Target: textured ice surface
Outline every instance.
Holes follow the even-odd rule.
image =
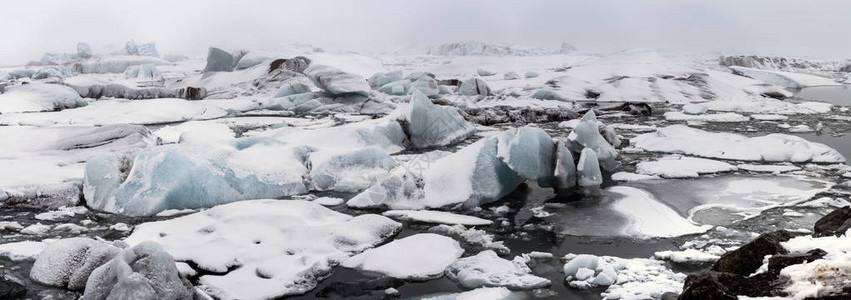
[[[188,281],[184,281],[179,275],[178,270],[172,257],[157,244],[152,242],[143,242],[129,249],[123,249],[110,261],[100,266],[92,272],[86,283],[85,291],[81,299],[86,300],[131,299],[151,299],[174,300],[192,299],[193,293]]]
[[[403,80],[403,72],[400,70],[386,73],[377,73],[371,76],[368,80],[368,84],[374,89],[378,89],[387,84],[396,81]]]
[[[468,122],[459,114],[457,109],[453,107],[441,106],[433,104],[424,94],[419,91],[414,91],[411,98],[411,105],[399,108],[393,115],[398,115],[398,119],[404,122],[405,130],[412,145],[416,148],[422,148],[446,146],[463,140],[473,135],[476,131],[475,126]]]
[[[219,144],[165,146],[140,152],[137,156],[107,155],[94,158],[87,163],[83,190],[89,206],[99,210],[128,215],[153,215],[162,210],[210,207],[218,204],[249,199],[272,198],[304,193],[308,191],[303,178],[309,172],[305,165],[309,148],[302,146],[288,144],[265,138],[247,138]]]
[[[512,261],[501,258],[492,250],[486,250],[472,256],[459,259],[447,268],[445,272],[446,276],[451,279],[458,282],[464,287],[469,289],[483,287],[506,287],[514,289],[530,289],[544,287],[550,285],[550,280],[545,278],[539,277],[531,274],[532,270],[527,266],[524,259],[517,257]]]
[[[5,93],[0,94],[0,114],[4,114],[28,112],[35,112],[56,111],[68,108],[74,108],[88,105],[88,102],[82,99],[77,92],[68,87],[56,84],[33,83],[7,88]]]
[[[324,150],[310,153],[309,161],[311,166],[310,177],[316,190],[323,191],[333,190],[343,192],[360,192],[368,187],[379,178],[383,178],[396,166],[396,162],[384,151],[372,147],[352,150]]]
[[[352,93],[365,95],[369,94],[370,88],[365,79],[361,76],[345,72],[339,69],[325,65],[315,64],[311,64],[304,72],[316,85],[332,95],[336,95]]]
[[[503,131],[496,136],[498,143],[497,157],[507,165],[511,170],[524,179],[537,181],[538,185],[545,187],[551,187],[554,173],[554,167],[552,159],[554,156],[554,143],[551,137],[544,131],[538,128],[528,127],[521,127]]]
[[[441,277],[445,269],[463,254],[464,250],[460,246],[458,242],[451,238],[431,233],[422,233],[399,239],[373,249],[369,249],[342,262],[342,266],[380,274],[396,278],[414,280],[426,280]]]
[[[471,226],[482,225],[489,225],[493,223],[492,221],[476,217],[440,211],[414,210],[390,210],[382,213],[382,215],[392,218],[401,220],[421,222],[457,225],[456,224]]]
[[[146,241],[156,241],[177,261],[193,263],[200,270],[216,273],[201,276],[199,280],[200,288],[214,297],[225,299],[264,299],[304,293],[314,288],[319,281],[330,273],[333,266],[350,256],[380,243],[400,230],[401,225],[383,216],[367,214],[354,217],[333,211],[318,204],[300,200],[251,200],[222,205],[201,212],[165,221],[154,222],[138,225],[127,241],[131,246]]]
[[[421,154],[413,155],[408,159],[404,161],[385,178],[374,184],[365,191],[355,196],[347,202],[347,206],[352,207],[364,208],[375,207],[390,207],[394,209],[421,209],[426,208],[426,204],[423,200],[424,195],[423,184],[423,176],[426,170],[430,167],[432,163],[451,153],[443,151],[433,151]]]
[[[772,134],[755,137],[749,137],[732,133],[721,133],[709,132],[681,125],[673,125],[659,129],[655,132],[641,135],[632,139],[631,144],[638,148],[655,152],[678,153],[714,158],[748,161],[787,162],[795,162],[840,163],[845,162],[845,158],[837,151],[823,144],[810,142],[800,137],[782,134]]]
[[[696,178],[702,174],[707,174],[733,171],[737,170],[737,167],[724,162],[714,160],[698,158],[677,156],[667,156],[655,161],[647,161],[641,162],[636,165],[636,171],[640,174],[659,176],[666,178]]]
[[[120,249],[111,245],[88,238],[70,238],[59,240],[48,245],[37,258],[30,272],[30,276],[33,280],[46,285],[67,288],[73,290],[81,290],[86,287],[86,282],[93,271],[111,259],[119,253]]]
[[[564,257],[567,261],[564,267],[566,282],[570,287],[582,289],[600,286],[608,287],[601,295],[602,299],[620,299],[624,300],[657,299],[666,292],[673,292],[677,293],[681,291],[686,275],[681,273],[675,273],[668,269],[663,261],[642,258],[626,259],[609,256],[581,255],[569,254]],[[580,274],[582,278],[577,278]]]

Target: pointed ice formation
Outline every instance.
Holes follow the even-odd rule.
[[[568,148],[575,152],[580,152],[587,148],[593,150],[596,156],[599,160],[599,165],[604,169],[611,172],[618,168],[619,164],[616,160],[618,153],[615,149],[600,132],[600,127],[593,110],[589,110],[580,120],[574,129],[569,135],[567,139],[569,143]],[[617,138],[615,134],[611,134],[615,140]]]
[[[475,126],[465,120],[460,114],[456,108],[452,107],[436,105],[431,102],[421,91],[417,90],[412,93],[410,111],[403,110],[398,118],[399,120],[403,121],[404,128],[412,145],[416,148],[423,148],[447,146],[463,140],[473,135],[476,131]]]
[[[213,47],[209,47],[206,63],[204,70],[206,72],[229,72],[233,70],[234,65],[233,56],[229,53],[221,49]]]
[[[589,148],[582,149],[578,164],[576,166],[578,177],[578,185],[587,188],[599,187],[602,183],[603,180],[596,152]]]
[[[553,186],[558,194],[562,194],[571,192],[577,184],[577,174],[576,165],[572,153],[564,144],[564,142],[558,141],[556,144],[556,161],[554,177],[555,180]]]

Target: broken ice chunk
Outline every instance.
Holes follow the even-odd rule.
[[[459,259],[454,263],[446,268],[445,274],[451,279],[458,282],[466,288],[491,287],[507,287],[513,289],[531,289],[544,287],[550,285],[550,280],[545,278],[539,277],[531,274],[532,270],[526,265],[525,261],[518,257],[511,261],[501,258],[493,250],[486,250],[472,256]]]
[[[443,276],[444,270],[461,256],[464,251],[455,239],[432,233],[423,233],[396,240],[376,248],[367,250],[342,262],[341,266],[377,273],[396,278],[412,280],[424,280],[438,278]]]
[[[332,95],[338,95],[352,93],[364,95],[369,95],[370,88],[365,79],[360,76],[350,73],[328,66],[316,64],[311,64],[304,72],[316,85]]]
[[[578,164],[576,165],[578,177],[578,185],[582,187],[598,187],[602,184],[603,180],[596,152],[589,148],[582,149]]]
[[[558,141],[556,144],[556,163],[554,175],[555,181],[553,185],[558,194],[568,193],[573,190],[577,183],[576,165],[574,161],[574,158],[570,150],[566,147],[562,141]]]
[[[22,85],[8,88],[5,93],[0,94],[0,114],[4,114],[28,112],[39,112],[56,111],[68,108],[74,108],[88,105],[88,102],[81,98],[77,92],[68,87],[56,84],[31,83],[31,84]]]

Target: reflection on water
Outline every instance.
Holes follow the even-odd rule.
[[[847,85],[842,85],[838,86],[829,86],[809,87],[793,91],[795,98],[802,100],[822,101],[836,105],[847,106],[851,106],[851,86]]]

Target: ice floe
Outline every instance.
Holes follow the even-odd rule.
[[[396,278],[414,280],[426,280],[441,277],[445,269],[459,258],[464,251],[455,239],[432,233],[422,233],[399,239],[373,249],[369,249],[342,262],[342,266],[380,274]]]
[[[447,267],[445,272],[446,276],[453,280],[458,282],[466,288],[493,287],[507,287],[513,289],[533,289],[548,286],[551,280],[545,278],[539,277],[532,274],[532,270],[526,265],[526,261],[521,257],[515,257],[515,259],[510,261],[499,257],[494,251],[486,250],[475,255],[459,259]]]

